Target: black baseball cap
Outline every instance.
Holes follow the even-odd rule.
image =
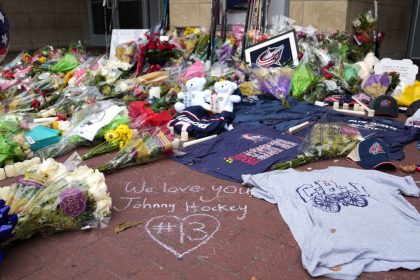
[[[392,167],[394,170],[397,166],[389,160],[389,153],[387,148],[385,144],[382,140],[376,138],[373,138],[362,141],[358,145],[347,157],[349,159],[356,162],[359,165],[365,169],[374,169],[387,166]]]
[[[398,107],[397,102],[393,97],[389,96],[383,95],[370,102],[369,107],[374,110],[375,110],[375,116],[381,116],[398,117]]]

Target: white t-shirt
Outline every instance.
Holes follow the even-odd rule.
[[[363,170],[340,167],[328,167],[330,168],[308,172],[300,172],[292,169],[251,175],[243,175],[244,184],[253,186],[251,194],[255,197],[277,204],[280,211],[302,251],[302,264],[312,276],[326,276],[337,279],[354,279],[362,272],[386,271],[398,268],[415,269],[420,267],[420,214],[401,194],[419,197],[419,190],[411,176],[399,177],[372,170]]]

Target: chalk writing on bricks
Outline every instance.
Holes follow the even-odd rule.
[[[220,223],[218,219],[208,214],[194,214],[183,218],[175,216],[160,216],[150,219],[145,226],[146,231],[152,239],[164,248],[176,256],[180,258],[207,243],[220,228]]]
[[[233,213],[228,219],[236,219],[241,221],[245,219],[248,213],[248,205],[242,203],[238,203],[238,196],[250,196],[250,189],[233,185],[225,186],[216,185],[210,186],[191,185],[183,186],[171,186],[165,182],[160,185],[150,185],[144,180],[137,183],[128,182],[125,186],[119,200],[114,203],[113,210],[118,211],[134,210],[141,211],[146,211],[157,210],[164,214],[150,219],[145,225],[145,229],[150,238],[165,249],[180,258],[206,244],[216,233],[221,227],[221,223],[217,217],[220,216],[227,217],[226,213]],[[176,199],[180,194],[186,198],[180,200]],[[235,195],[235,199],[230,198]],[[182,215],[184,212],[186,216]]]

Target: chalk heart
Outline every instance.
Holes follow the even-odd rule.
[[[220,224],[219,220],[212,216],[207,214],[194,214],[184,218],[180,218],[176,216],[160,216],[152,218],[146,223],[145,228],[150,237],[164,248],[172,253],[179,258],[197,249],[206,243],[219,230]]]

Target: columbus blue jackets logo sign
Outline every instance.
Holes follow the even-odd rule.
[[[284,48],[284,44],[279,47],[273,48],[269,48],[260,55],[259,56],[257,60],[257,65],[263,67],[282,66],[281,61],[282,56]]]
[[[294,31],[292,30],[271,39],[248,48],[245,51],[245,59],[248,65],[256,65],[260,67],[280,67],[288,65],[293,67],[299,65],[298,55],[298,51]]]

